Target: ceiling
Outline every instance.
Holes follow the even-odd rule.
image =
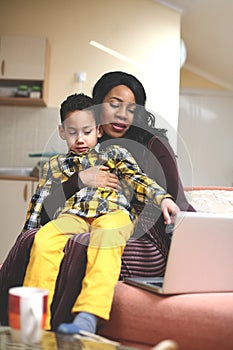
[[[187,51],[187,59],[184,67],[193,72],[213,82],[233,91],[233,0],[161,0],[160,2],[173,8],[181,12],[181,35],[186,45]]]

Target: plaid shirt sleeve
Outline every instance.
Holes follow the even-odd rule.
[[[36,190],[31,199],[26,216],[26,221],[23,230],[24,231],[34,228],[38,228],[41,226],[40,221],[40,215],[44,199],[50,194],[53,182],[58,181],[61,176],[61,171],[59,163],[59,157],[55,156],[48,161],[43,167],[40,180]]]
[[[116,166],[118,174],[117,174],[121,180],[123,188],[124,188],[128,191],[127,186],[132,188],[137,199],[141,202],[145,203],[152,202],[156,206],[160,208],[161,202],[164,198],[168,198],[173,199],[173,197],[169,194],[160,186],[153,180],[146,175],[139,167],[137,163],[130,153],[125,149],[121,147],[117,146],[112,148],[112,151],[116,154],[109,157],[109,161],[107,163],[111,168],[111,159],[115,158],[117,163]]]

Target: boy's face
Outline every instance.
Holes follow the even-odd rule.
[[[63,126],[59,124],[59,131],[60,137],[64,140],[66,140],[68,148],[73,151],[77,154],[82,154],[80,153],[87,152],[91,148],[92,148],[96,145],[98,141],[98,137],[102,137],[102,129],[100,126],[96,126],[96,122],[94,117],[92,111],[86,110],[76,110],[78,111],[71,112],[69,116],[64,120]]]

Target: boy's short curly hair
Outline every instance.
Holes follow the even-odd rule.
[[[67,97],[67,99],[62,102],[60,109],[60,113],[61,123],[63,123],[66,118],[73,112],[77,110],[82,110],[86,109],[93,110],[94,117],[95,117],[94,110],[94,103],[92,98],[82,93],[76,94],[78,93],[76,93]]]

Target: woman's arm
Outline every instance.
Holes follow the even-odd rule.
[[[62,183],[61,182],[57,184],[57,183],[53,184],[51,190],[51,194],[45,198],[43,203],[42,205],[41,214],[41,218],[40,222],[42,226],[44,225],[51,220],[52,220],[56,211],[59,207],[64,207],[65,201],[69,198],[71,197],[80,189],[81,183],[79,179],[78,172],[75,172],[68,180]]]
[[[172,195],[180,209],[184,211],[196,211],[188,202],[185,195],[181,179],[180,178],[177,165],[176,157],[172,148],[167,140],[159,137],[153,136],[148,144],[148,149],[152,152],[154,156],[158,161],[161,167],[162,171],[158,171],[156,174],[154,170],[156,180],[159,185],[166,189],[168,193]],[[150,166],[150,164],[147,165]]]
[[[87,169],[80,172],[76,172],[68,178],[68,180],[62,183],[56,184],[52,186],[51,193],[50,195],[46,197],[43,203],[41,213],[41,225],[44,225],[51,220],[52,220],[56,211],[60,207],[64,207],[65,201],[74,195],[78,191],[82,188],[87,186],[92,187],[107,187],[115,190],[119,190],[119,182],[117,176],[114,174],[107,172],[109,168],[105,166],[96,166]]]
[[[78,189],[78,173],[74,173],[69,177],[62,172],[62,163],[64,159],[58,155],[52,158],[46,163],[44,165],[41,172],[41,178],[35,192],[32,197],[30,202],[28,212],[27,210],[26,220],[23,231],[28,230],[34,228],[38,228],[46,223],[52,219],[54,214],[59,207],[64,205],[65,200],[75,193]],[[63,177],[63,183],[61,182]]]

